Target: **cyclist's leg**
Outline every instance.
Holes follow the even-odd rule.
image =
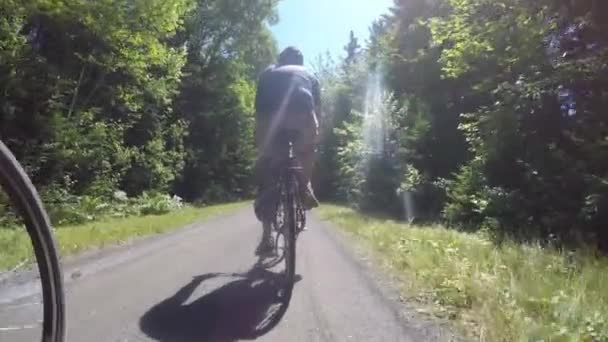
[[[294,91],[288,109],[288,119],[284,124],[285,128],[299,133],[294,144],[294,152],[299,163],[302,168],[302,172],[298,173],[299,179],[300,191],[302,195],[302,203],[305,209],[311,209],[319,205],[318,204],[310,183],[313,167],[315,145],[318,139],[318,132],[319,126],[314,107],[314,100],[312,94],[308,89],[303,88],[299,88]]]
[[[254,203],[254,207],[257,218],[261,221],[264,221],[264,212],[267,193],[267,185],[269,181],[269,174],[271,170],[272,156],[272,146],[268,143],[272,141],[269,136],[270,130],[271,120],[268,115],[256,115],[255,140],[257,151],[257,158],[254,171],[257,189],[256,198]]]
[[[264,212],[265,207],[264,204],[266,201],[267,193],[265,184],[267,184],[266,175],[269,162],[266,158],[261,156],[257,159],[254,171],[255,175],[256,193],[254,204],[254,209],[256,216],[260,222],[263,222],[266,216]]]
[[[266,256],[274,253],[275,251],[274,240],[272,234],[272,225],[268,222],[263,222],[263,231],[262,236],[260,242],[257,247],[255,253],[259,256]]]
[[[316,198],[311,184],[311,180],[315,157],[315,147],[318,137],[318,122],[314,112],[309,112],[296,116],[299,118],[297,126],[300,133],[295,143],[295,149],[296,157],[302,167],[302,171],[299,175],[300,177],[299,181],[302,193],[304,197],[303,200],[305,209],[311,209],[318,206],[318,202]]]
[[[262,224],[263,230],[261,240],[256,250],[256,254],[261,255],[265,255],[274,252],[274,242],[272,238],[272,230],[271,221],[274,214],[272,205],[273,201],[272,184],[273,180],[272,178],[274,166],[276,162],[275,149],[273,144],[272,121],[270,117],[267,119],[256,118],[256,128],[255,137],[258,156],[255,167],[255,175],[257,186],[257,192],[254,204],[254,208],[257,218]]]
[[[268,167],[270,162],[265,158],[261,158],[256,166],[258,179],[258,192],[254,203],[254,207],[257,218],[262,224],[262,235],[258,246],[255,253],[260,256],[269,254],[274,251],[274,242],[272,236],[272,222],[274,214],[273,204],[274,200],[274,195],[271,190]]]

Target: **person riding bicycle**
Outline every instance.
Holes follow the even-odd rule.
[[[274,213],[272,204],[277,195],[271,186],[276,183],[276,171],[285,155],[285,145],[277,137],[284,131],[295,132],[297,136],[293,142],[295,156],[302,169],[299,173],[300,190],[304,209],[309,210],[319,205],[312,188],[311,181],[316,144],[319,136],[319,127],[317,116],[320,112],[320,88],[318,80],[303,66],[304,58],[301,52],[295,47],[289,47],[280,53],[277,65],[270,65],[259,77],[255,103],[256,115],[256,127],[255,138],[258,151],[258,159],[256,165],[256,176],[258,184],[258,193],[254,205],[256,216],[263,224],[263,235],[257,253],[262,254],[272,251],[273,247],[270,222]]]

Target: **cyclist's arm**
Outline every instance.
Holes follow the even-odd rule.
[[[314,102],[315,118],[316,133],[314,143],[316,145],[320,144],[320,140],[321,138],[320,133],[320,129],[321,129],[320,125],[323,120],[324,113],[322,111],[321,97],[320,86],[319,82],[315,77],[313,80],[312,93]]]
[[[262,142],[264,138],[264,132],[261,128],[265,123],[262,121],[267,119],[264,118],[266,107],[268,107],[268,103],[267,76],[270,69],[271,71],[272,65],[265,70],[261,73],[258,79],[256,90],[255,103],[255,116],[254,141],[257,148],[260,148]]]
[[[315,78],[313,81],[312,93],[314,101],[316,114],[319,118],[319,120],[321,116],[323,116],[322,110],[321,99],[321,95],[319,81]]]
[[[260,113],[262,106],[264,94],[263,95],[264,90],[263,83],[263,75],[264,77],[263,73],[259,78],[257,83],[255,101],[255,105],[256,117]]]
[[[256,115],[263,113],[267,108],[269,99],[268,98],[268,76],[270,71],[272,70],[273,66],[270,66],[261,73],[258,79],[256,93],[255,101],[255,105]]]

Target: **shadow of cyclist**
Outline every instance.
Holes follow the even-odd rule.
[[[231,275],[216,273],[208,274],[196,277],[171,297],[154,306],[140,319],[140,329],[150,337],[162,341],[208,341],[227,342],[239,340],[250,340],[255,339],[267,333],[277,325],[285,313],[289,303],[282,299],[280,294],[282,289],[283,276],[259,268],[255,268],[245,274],[239,275]],[[219,288],[188,304],[184,304],[202,282],[222,276],[235,276],[241,278],[226,284]],[[302,278],[298,276],[297,281]]]

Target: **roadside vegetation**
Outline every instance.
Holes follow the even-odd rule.
[[[153,205],[157,210],[149,213],[147,208],[141,215],[130,215],[126,217],[119,217],[107,216],[99,217],[94,221],[78,224],[63,225],[55,230],[55,237],[59,247],[61,256],[67,256],[85,250],[126,243],[136,238],[169,232],[189,224],[234,211],[244,206],[243,202],[213,205],[202,207],[172,205],[174,209],[170,210],[159,210],[161,205],[157,203]],[[21,227],[14,227],[10,229],[0,229],[0,271],[7,270],[19,265],[26,265],[33,261],[32,247],[25,229]]]
[[[156,211],[155,205],[166,203],[159,194],[177,195],[187,203],[205,203],[230,202],[250,196],[253,188],[250,179],[255,153],[253,143],[253,102],[257,73],[275,59],[276,46],[267,25],[276,20],[276,0],[233,1],[215,0],[88,1],[1,0],[0,7],[0,138],[11,150],[32,179],[56,225],[90,222],[105,214],[123,216]],[[10,214],[4,198],[0,198],[0,226],[10,226]],[[116,193],[122,193],[126,201],[117,200]]]
[[[471,337],[483,341],[608,341],[608,293],[605,288],[608,283],[608,259],[585,251],[561,252],[554,248],[530,244],[504,243],[499,246],[483,233],[463,233],[440,226],[414,226],[388,219],[366,216],[346,207],[323,205],[320,209],[321,216],[357,238],[373,251],[378,260],[401,280],[402,289],[407,300],[416,300],[424,307],[421,311],[453,320]]]
[[[604,115],[608,102],[608,26],[601,14],[608,11],[608,2],[591,0],[572,1],[552,0],[395,0],[395,6],[372,25],[369,41],[363,47],[353,35],[345,48],[346,56],[343,60],[322,59],[317,67],[325,88],[325,140],[317,173],[317,187],[327,199],[349,203],[361,210],[381,211],[400,219],[444,223],[450,227],[469,230],[490,230],[495,234],[523,240],[549,240],[565,244],[608,248],[608,234],[605,225],[608,220],[608,116]]]
[[[343,59],[321,58],[316,66],[325,88],[324,142],[316,171],[316,188],[323,199],[350,207],[322,209],[328,218],[368,242],[394,272],[402,276],[406,295],[437,306],[438,313],[457,320],[476,339],[484,341],[608,341],[608,302],[607,298],[608,208],[608,117],[604,114],[608,104],[608,25],[600,13],[608,12],[607,1],[517,0],[397,0],[391,10],[372,24],[370,39],[363,44],[352,34]]]

